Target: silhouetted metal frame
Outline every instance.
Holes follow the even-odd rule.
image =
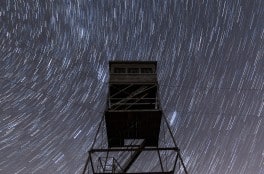
[[[170,128],[169,124],[164,114],[163,115],[164,119],[167,126],[172,139],[175,146],[178,150],[178,154],[177,152],[179,158],[184,170],[185,174],[188,174],[187,169],[184,163],[180,153],[180,150],[177,145],[172,132]]]
[[[176,158],[173,165],[173,169],[174,170],[165,172],[163,168],[163,164],[161,160],[160,158],[160,160],[161,172],[139,172],[142,173],[174,173],[175,171],[175,167],[178,161],[177,161],[179,154],[179,149],[176,147],[168,147],[164,148],[152,147],[147,147],[140,149],[136,148],[132,147],[134,148],[128,148],[130,149],[124,148],[119,148],[109,149],[111,148],[103,149],[91,149],[89,152],[90,160],[92,168],[94,174],[99,173],[101,172],[96,172],[94,169],[92,158],[92,154],[98,152],[107,152],[105,153],[114,152],[122,152],[137,151],[139,150],[143,152],[146,151],[157,151],[159,154],[159,151],[175,151],[177,153]],[[124,172],[122,173],[127,173],[125,172]],[[133,173],[132,171],[131,173]]]
[[[104,116],[102,116],[102,117],[99,124],[92,146],[88,153],[88,158],[86,161],[84,169],[82,174],[85,174],[89,164],[89,160],[90,161],[93,173],[96,173],[94,167],[92,159],[92,153],[97,152],[106,152],[108,153],[112,151],[133,151],[140,150],[137,148],[133,148],[135,147],[129,148],[118,148],[110,149],[112,148],[102,149],[94,149],[94,146],[98,135],[101,128],[102,123],[104,119]],[[164,114],[162,114],[162,118],[163,117],[167,127],[169,131],[169,133],[173,141],[173,143],[175,147],[168,147],[162,148],[156,147],[154,148],[150,147],[146,147],[142,149],[139,149],[143,152],[144,151],[157,151],[159,154],[159,151],[164,150],[173,150],[177,152],[176,158],[174,164],[173,171],[171,172],[175,172],[175,170],[178,159],[179,158],[181,164],[184,170],[185,174],[188,174],[187,170],[180,153],[180,150],[177,145],[172,132],[170,128],[169,124]],[[160,163],[162,167],[161,159],[160,159]],[[163,171],[163,166],[162,169]],[[158,157],[160,158],[160,156]],[[166,173],[165,171],[164,173]]]
[[[180,150],[177,145],[172,132],[170,128],[170,126],[167,119],[163,113],[162,114],[164,120],[169,131],[169,133],[173,141],[173,143],[175,147],[167,147],[163,148],[157,147],[153,148],[149,147],[145,147],[139,150],[143,151],[157,151],[159,155],[159,160],[161,164],[162,172],[152,172],[153,173],[169,173],[167,172],[163,172],[163,170],[162,161],[160,156],[159,151],[164,150],[173,150],[177,152],[176,157],[173,168],[173,173],[175,172],[176,166],[178,160],[179,158],[180,163],[183,167],[185,174],[188,174],[187,170],[180,153]],[[112,148],[102,149],[94,149],[94,146],[99,132],[101,128],[102,123],[104,119],[104,116],[102,116],[101,120],[98,127],[91,149],[88,153],[88,158],[87,158],[83,172],[83,174],[85,174],[89,164],[89,160],[91,163],[91,165],[93,173],[96,173],[94,169],[92,158],[92,153],[97,152],[106,152],[108,153],[112,151],[135,151],[140,149],[132,147],[124,149],[120,148],[110,149]],[[158,83],[156,83],[157,89],[157,93],[156,97],[157,101],[156,100],[156,104],[157,106],[159,102],[158,91]],[[111,106],[110,99],[110,97],[114,97],[108,94],[108,107]],[[130,84],[127,88],[131,87],[131,85]],[[126,89],[125,87],[124,91]],[[156,105],[155,109],[157,107]],[[150,173],[152,173],[151,172],[147,172]]]
[[[91,150],[89,150],[88,154],[88,158],[85,164],[85,166],[82,174],[85,174],[89,164],[89,160],[92,170],[93,173],[99,173],[95,171],[92,158],[92,154],[96,152],[107,152],[107,153],[111,152],[132,151],[136,151],[140,149],[134,147],[128,148],[118,148],[110,149],[112,148],[100,149],[94,149],[94,146],[98,135],[101,128],[102,123],[104,119],[103,119],[104,118],[103,116],[100,122],[95,136],[94,139]],[[145,147],[139,150],[142,151],[156,151],[159,153],[159,150],[160,151],[176,151],[176,158],[174,163],[172,172],[174,173],[176,168],[176,165],[178,161],[179,158],[180,162],[180,163],[183,167],[185,174],[188,174],[187,170],[180,153],[180,149],[178,148],[175,140],[166,118],[163,113],[162,117],[163,116],[167,127],[169,131],[171,137],[173,141],[175,147]],[[158,172],[161,173],[169,173],[164,171],[161,159],[159,154],[160,164],[161,166],[162,172]],[[153,172],[151,173],[155,173],[157,172]],[[152,172],[147,172],[150,173]]]
[[[94,170],[91,157],[91,153],[92,152],[88,151],[88,157],[85,164],[84,169],[82,173],[83,174],[85,174],[88,167],[89,161],[91,161],[92,170],[94,171]],[[93,149],[97,138],[99,132],[101,128],[102,123],[104,119],[104,116],[102,116],[102,117],[99,124],[96,134],[93,141],[91,149]]]

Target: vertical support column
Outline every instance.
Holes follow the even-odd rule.
[[[157,149],[158,153],[159,159],[162,171],[163,173],[164,171],[162,160],[160,155],[160,151],[158,150]]]

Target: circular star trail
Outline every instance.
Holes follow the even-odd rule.
[[[0,172],[4,174],[14,173],[18,174],[81,173],[87,158],[87,152],[91,146],[97,127],[105,109],[108,90],[108,60],[158,61],[158,76],[161,105],[169,122],[189,173],[198,174],[219,174],[230,173],[237,174],[264,174],[264,57],[264,0],[176,0],[172,1],[162,0],[101,0],[95,1],[81,0],[45,1],[1,0],[0,5]],[[147,155],[145,159],[152,160]],[[151,164],[156,165],[155,160]]]

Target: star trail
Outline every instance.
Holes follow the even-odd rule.
[[[264,174],[264,10],[264,0],[121,0],[44,0],[25,1],[21,0],[1,0],[0,5],[0,174],[47,174],[51,173],[78,174],[82,171],[98,125],[106,107],[109,74],[108,64],[109,60],[148,61],[158,61],[158,76],[161,105],[169,122],[189,173],[194,174]],[[156,161],[146,155],[146,159],[155,165]]]

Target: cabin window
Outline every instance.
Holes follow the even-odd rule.
[[[126,73],[126,69],[124,68],[114,68],[114,73]]]
[[[153,73],[153,69],[151,68],[141,68],[141,73],[145,74],[146,73]]]
[[[128,68],[128,73],[139,73],[139,68]]]

